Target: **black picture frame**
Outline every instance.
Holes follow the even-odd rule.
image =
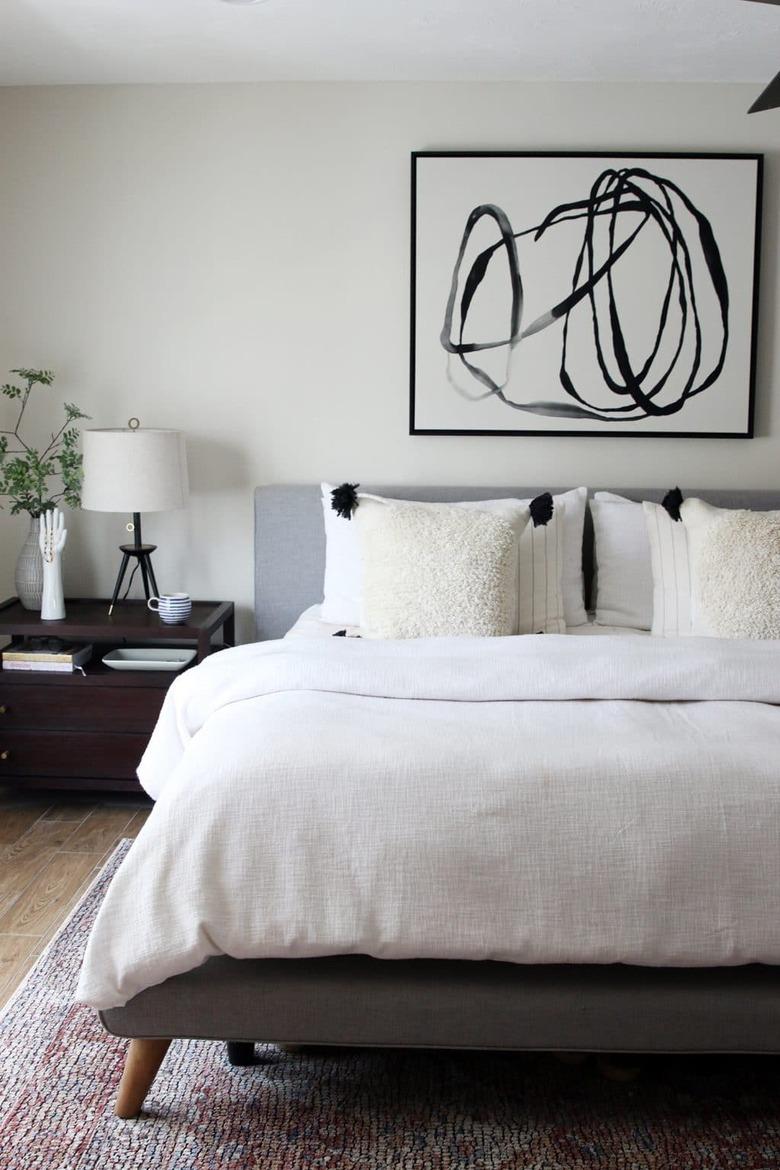
[[[410,336],[410,370],[409,435],[414,436],[524,436],[667,438],[754,438],[755,407],[763,188],[763,153],[741,152],[605,151],[442,151],[411,151]],[[596,428],[581,424],[555,427],[508,427],[421,426],[416,415],[421,393],[418,383],[417,361],[419,348],[417,271],[419,250],[418,195],[419,167],[428,159],[524,159],[690,160],[709,162],[740,160],[755,163],[755,216],[752,225],[752,287],[750,295],[749,366],[747,373],[745,424],[744,429],[716,431],[682,429],[642,430],[641,426],[631,430],[617,429],[615,425]]]

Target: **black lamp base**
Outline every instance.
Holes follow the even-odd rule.
[[[146,545],[141,542],[141,523],[139,514],[133,514],[134,543],[130,545],[123,545],[119,546],[122,553],[122,560],[115,584],[111,602],[108,612],[110,617],[118,600],[131,558],[136,558],[141,572],[145,597],[148,601],[151,597],[159,595],[158,588],[151,560],[151,553],[156,550],[157,545]]]

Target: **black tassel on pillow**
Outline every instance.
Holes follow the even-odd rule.
[[[545,492],[532,500],[529,507],[531,518],[535,527],[546,526],[552,517],[554,509],[553,497],[549,492]]]
[[[347,520],[350,520],[355,509],[358,505],[357,490],[359,484],[344,483],[333,489],[331,493],[332,505],[332,509],[341,517]]]
[[[662,501],[662,505],[672,519],[677,522],[681,521],[680,507],[683,502],[683,496],[678,486],[674,489],[669,491],[664,497]]]

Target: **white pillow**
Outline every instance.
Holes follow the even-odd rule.
[[[521,538],[520,547],[521,566],[531,564],[533,587],[529,587],[528,578],[521,568],[520,586],[523,592],[520,611],[522,632],[563,632],[566,626],[582,625],[588,620],[584,607],[582,561],[583,531],[587,489],[582,487],[554,497],[554,512],[549,533],[542,527],[528,527]],[[322,612],[322,621],[349,626],[359,625],[362,587],[362,569],[358,542],[354,524],[333,512],[331,504],[332,485],[324,482],[321,486],[326,540],[326,554]],[[504,501],[464,501],[465,506],[489,510],[495,504]],[[530,500],[512,501],[528,506]],[[531,604],[523,599],[531,596],[535,599]],[[406,504],[410,501],[391,501]]]
[[[691,616],[691,584],[687,534],[683,523],[673,519],[662,505],[646,501],[642,504],[650,547],[653,582],[653,619],[651,629],[652,634],[658,636],[687,636],[692,633]]]
[[[642,504],[611,493],[597,491],[591,504],[594,528],[595,582],[595,619],[598,624],[649,630],[653,620],[653,579],[650,548]]]
[[[425,506],[496,514],[514,525],[519,516],[524,522],[517,529],[512,584],[514,590],[516,614],[512,633],[547,632],[563,632],[560,587],[560,557],[548,574],[541,570],[536,573],[535,592],[527,598],[520,599],[520,542],[530,514],[528,503],[509,499],[433,504]],[[363,590],[364,568],[361,545],[354,520],[358,507],[349,520],[332,510],[331,485],[322,484],[326,534],[326,586],[328,582],[328,571],[331,566],[331,585],[335,581],[333,607],[323,602],[321,620],[356,627],[360,625],[363,611]],[[542,606],[550,596],[557,607],[552,614],[550,623],[555,628],[532,631],[531,626],[534,617],[540,618]],[[360,508],[368,501],[405,507],[416,506],[419,501],[393,500],[367,493],[357,492]],[[528,588],[528,570],[524,564],[522,577],[523,587]],[[326,615],[339,613],[353,615],[349,621]],[[557,583],[557,592],[548,586],[548,577]],[[545,551],[544,537],[537,546]],[[344,590],[354,590],[357,583],[357,590],[352,596]],[[335,555],[331,558],[327,555],[331,549]],[[329,533],[333,533],[334,541],[329,540]],[[555,524],[554,531],[559,531],[559,524]],[[555,547],[554,537],[551,546]]]
[[[396,503],[363,496],[351,522],[356,526],[363,560],[362,635],[371,638],[408,638],[454,636],[499,636],[512,634],[517,624],[517,544],[530,515],[527,507],[517,506],[491,511],[440,504]]]
[[[701,635],[766,639],[780,639],[780,512],[717,508],[702,500],[693,498],[682,503],[680,511],[687,538],[690,565],[692,632]]]

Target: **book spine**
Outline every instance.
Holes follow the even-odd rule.
[[[6,663],[17,662],[24,663],[59,664],[69,666],[74,666],[83,664],[93,654],[91,645],[69,653],[51,653],[21,650],[6,650],[2,652],[2,661]]]
[[[71,663],[48,662],[4,661],[3,666],[3,670],[13,672],[13,671],[32,672],[55,673],[73,673],[74,667]]]
[[[4,662],[30,662],[71,664],[75,660],[75,656],[71,655],[59,655],[31,652],[17,651],[3,652],[2,657]]]

